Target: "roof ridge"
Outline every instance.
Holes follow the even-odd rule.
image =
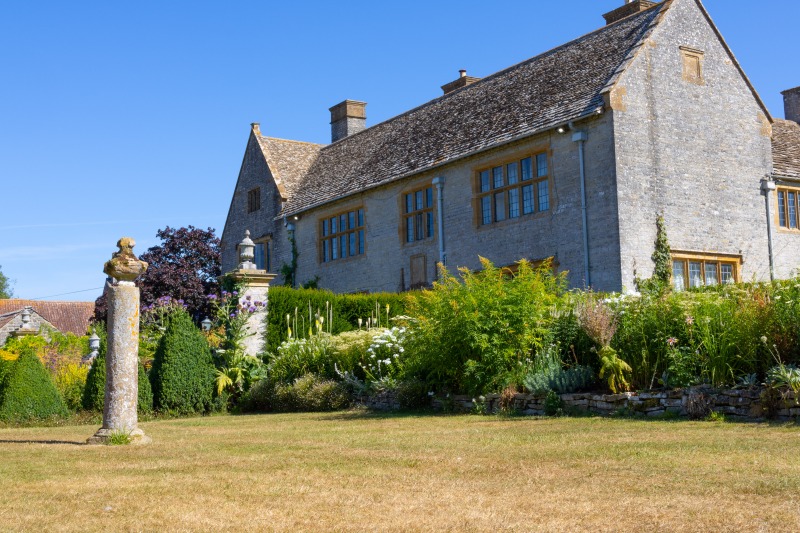
[[[271,137],[263,135],[259,135],[264,139],[268,140],[272,140],[284,142],[288,142],[302,144],[306,144],[310,145],[323,147],[328,145],[322,143],[316,143],[308,141],[303,141],[291,139],[287,139],[275,137]]]
[[[323,146],[327,148],[341,143],[380,126],[386,124],[460,93],[480,87],[490,80],[522,67],[532,62],[552,55],[566,47],[574,45],[599,33],[607,31],[624,22],[629,23],[632,18],[637,17],[656,9],[660,9],[670,4],[670,0],[663,0],[647,9],[596,29],[567,42],[557,46],[524,60],[483,77],[475,82],[423,103],[413,108],[368,127],[360,131]]]

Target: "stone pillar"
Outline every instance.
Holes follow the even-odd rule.
[[[249,316],[246,327],[247,335],[242,342],[245,354],[255,356],[263,352],[266,333],[266,323],[269,283],[275,278],[275,274],[269,273],[265,270],[258,269],[252,261],[254,257],[254,244],[250,237],[250,233],[247,229],[244,238],[239,245],[239,264],[237,269],[226,275],[242,286],[239,296],[240,304],[260,302],[264,305],[257,306],[255,311]]]
[[[104,272],[116,280],[107,286],[107,299],[108,305],[107,328],[106,378],[104,402],[103,425],[87,442],[91,444],[103,444],[108,442],[115,433],[127,434],[133,444],[143,444],[151,441],[138,426],[138,359],[140,292],[133,281],[147,269],[147,263],[138,260],[132,252],[135,241],[124,236],[117,244],[119,251],[114,253],[112,259],[105,264]]]

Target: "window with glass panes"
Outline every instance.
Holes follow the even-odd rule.
[[[720,258],[716,256],[692,255],[681,255],[673,255],[672,270],[672,282],[674,289],[679,291],[691,288],[706,286],[712,286],[721,284],[734,283],[738,281],[738,269],[741,262],[739,258]]]
[[[800,230],[800,189],[780,188],[777,189],[778,201],[778,222],[780,227],[785,229]]]
[[[427,187],[422,189],[403,194],[404,211],[405,242],[408,243],[429,239],[434,236],[433,191],[433,187]]]
[[[320,221],[321,246],[321,256],[323,263],[364,254],[365,243],[364,220],[364,208],[358,208],[324,219]]]
[[[479,219],[480,226],[535,213],[548,211],[550,207],[549,188],[549,166],[546,152],[518,159],[478,171],[478,198]]]

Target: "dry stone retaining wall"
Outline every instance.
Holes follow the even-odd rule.
[[[774,405],[765,405],[762,394],[766,389],[759,387],[744,389],[716,389],[701,386],[675,390],[616,394],[578,393],[560,395],[565,410],[574,409],[602,415],[610,415],[619,413],[638,414],[651,417],[664,416],[667,412],[680,416],[701,415],[712,411],[733,419],[746,420],[757,420],[766,418],[771,408],[776,418],[782,420],[797,420],[800,416],[800,405],[796,404],[794,394],[790,391],[777,395]],[[545,394],[519,394],[514,396],[514,409],[522,415],[545,415]],[[432,407],[437,410],[452,410],[456,412],[469,412],[473,410],[473,397],[458,395],[444,398],[439,397],[432,399]],[[368,408],[383,411],[398,410],[400,406],[394,393],[382,393],[376,396],[361,398],[360,402]],[[487,412],[499,412],[500,394],[484,395]]]

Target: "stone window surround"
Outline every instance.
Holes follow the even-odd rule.
[[[429,182],[422,184],[418,184],[403,190],[398,197],[398,206],[399,218],[398,233],[402,246],[413,246],[422,243],[428,243],[435,242],[437,238],[436,199],[436,194],[435,187]],[[420,214],[424,216],[429,212],[433,218],[430,236],[425,237],[411,241],[407,241],[407,219]],[[421,209],[415,209],[410,212],[406,212],[406,196],[409,194],[415,194],[421,191],[425,196],[425,191],[431,188],[431,204]],[[427,200],[423,199],[424,203]]]
[[[549,145],[539,145],[533,147],[520,150],[491,159],[475,168],[473,172],[473,224],[478,230],[482,230],[500,227],[505,224],[517,222],[524,219],[537,218],[553,211],[556,206],[553,193],[552,164],[552,150]],[[513,218],[507,217],[500,221],[494,220],[489,223],[483,224],[481,199],[487,196],[492,197],[492,218],[495,219],[495,208],[494,193],[499,192],[506,192],[505,197],[508,198],[507,191],[516,188],[519,192],[519,215]],[[517,183],[508,186],[506,176],[508,164],[520,162],[530,156],[532,163],[532,179],[522,181],[521,167],[518,168]],[[481,172],[489,170],[492,181],[491,170],[502,166],[506,183],[502,188],[496,189],[492,187],[488,192],[481,192]],[[524,214],[522,186],[529,184],[533,185],[533,194],[534,212]],[[547,180],[548,204],[548,209],[543,211],[538,209],[539,205],[539,193],[537,183]],[[542,154],[546,156],[547,164],[547,174],[539,177],[536,167],[536,157]],[[506,203],[506,210],[508,216],[508,207]]]
[[[679,46],[682,60],[682,80],[699,85],[706,85],[703,74],[704,52],[697,49],[685,46]]]
[[[777,185],[775,192],[775,203],[774,224],[778,231],[782,233],[796,234],[800,233],[800,183],[786,184],[781,183]],[[796,211],[796,218],[797,228],[790,228],[788,222],[789,216],[788,195],[785,194],[794,192],[797,198],[795,207]],[[782,192],[786,201],[783,202],[785,220],[787,221],[787,225],[781,225],[780,201],[779,199]]]
[[[336,264],[365,257],[367,253],[366,224],[367,212],[364,204],[360,203],[347,208],[339,209],[317,219],[317,227],[318,264],[325,265],[332,264]],[[359,233],[363,233],[363,252],[348,256],[344,258],[341,257],[325,259],[325,251],[323,241],[331,242],[334,237],[338,238],[355,232],[356,238],[356,247],[358,250],[359,244]],[[340,219],[341,215],[347,217],[350,212],[355,212],[355,228],[344,231],[337,229],[337,233],[332,233],[329,226],[327,235],[323,235],[323,228],[324,222],[334,218]],[[360,210],[363,224],[358,225],[358,214]],[[328,251],[329,255],[332,256],[332,251]]]
[[[248,214],[257,211],[261,209],[261,192],[260,187],[256,187],[247,191],[247,210]]]
[[[673,272],[674,272],[674,266],[676,262],[683,262],[683,272],[684,286],[682,290],[687,290],[690,286],[689,262],[698,262],[702,265],[700,275],[705,286],[705,268],[706,264],[717,264],[717,283],[721,284],[722,264],[731,265],[734,283],[741,281],[741,273],[743,261],[741,254],[730,254],[715,252],[673,251],[671,255]],[[670,281],[674,288],[674,278]]]

